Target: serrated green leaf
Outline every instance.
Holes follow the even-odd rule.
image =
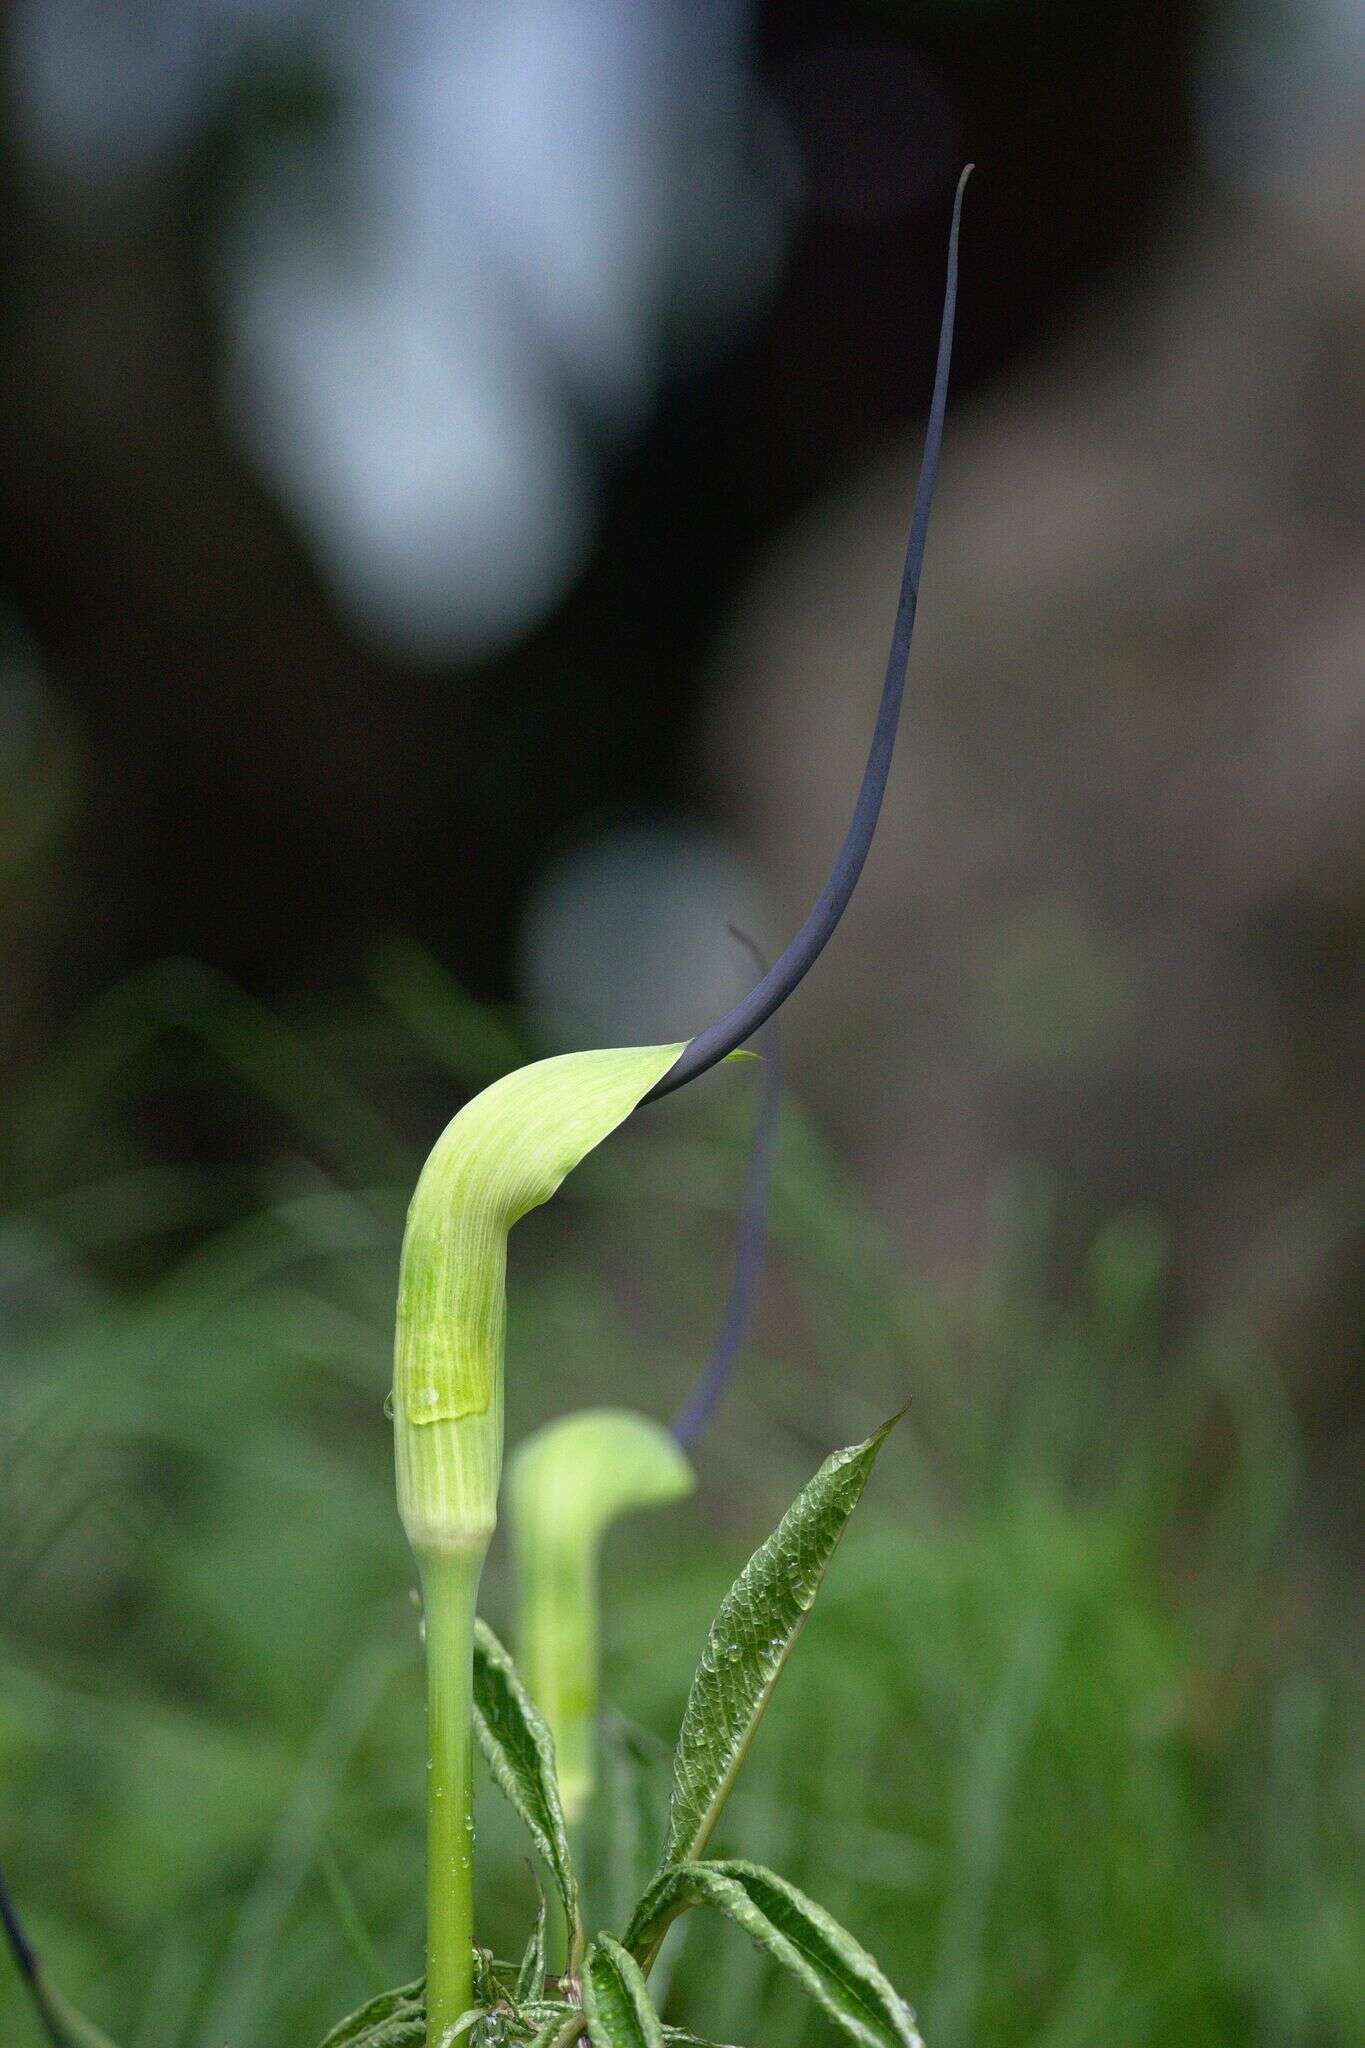
[[[723,1601],[710,1630],[688,1698],[674,1759],[668,1832],[660,1868],[696,1860],[704,1850],[778,1678],[816,1596],[828,1562],[865,1485],[880,1447],[895,1418],[866,1441],[832,1454],[798,1496],[771,1536],[753,1555]]]
[[[494,1778],[527,1828],[559,1891],[568,1927],[576,1931],[580,1925],[578,1895],[555,1771],[553,1742],[548,1729],[529,1696],[506,1650],[482,1620],[475,1624],[473,1695],[476,1733]]]
[[[420,1980],[381,1994],[335,2027],[321,2044],[321,2048],[425,2048],[426,2028],[425,1982]]]
[[[634,1957],[607,1933],[596,1938],[586,1957],[582,1977],[584,2011],[593,2048],[665,2048],[662,2025],[652,2005],[644,1977]]]
[[[543,1991],[546,1966],[546,1944],[547,1908],[544,1894],[538,1886],[536,1920],[516,1975],[514,1994],[517,2004],[522,2005],[539,1995]]]
[[[923,2048],[912,2014],[873,1959],[832,1917],[795,1887],[761,1866],[729,1859],[721,1862],[683,1864],[662,1872],[647,1892],[627,1933],[626,1946],[642,1961],[655,1951],[676,1914],[694,1905],[708,1905],[725,1914],[791,1973],[840,2030],[862,2048]]]

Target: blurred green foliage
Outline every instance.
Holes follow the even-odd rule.
[[[1048,1298],[1046,1201],[1021,1181],[1004,1214],[993,1266],[956,1290],[917,1283],[793,1104],[775,1171],[773,1260],[760,1326],[723,1415],[699,1449],[702,1493],[607,1546],[609,1774],[630,1792],[591,1838],[592,1913],[618,1908],[655,1849],[667,1749],[706,1625],[728,1580],[820,1455],[912,1401],[761,1734],[723,1834],[827,1901],[917,2005],[930,2048],[1309,2048],[1348,2041],[1365,1999],[1349,1687],[1331,1575],[1298,1536],[1301,1451],[1271,1368],[1229,1331],[1171,1349],[1162,1335],[1165,1246],[1154,1218],[1118,1218],[1095,1242],[1081,1299]],[[464,1090],[519,1056],[515,1028],[472,1009],[428,961],[396,951],[377,964],[371,1002],[297,1031],[198,968],[169,966],[109,996],[6,1116],[0,1262],[0,1852],[54,1975],[128,2048],[290,2048],[421,1963],[422,1687],[411,1567],[394,1509],[385,1397],[402,1214],[424,1149]],[[571,1404],[624,1399],[670,1413],[719,1311],[750,1103],[742,1072],[639,1119],[514,1241],[508,1379],[511,1439]],[[687,1921],[660,1964],[690,2025],[752,2047],[823,2039],[822,2023],[740,1939],[694,1952]],[[270,1123],[269,1166],[157,1165],[156,1104],[205,1095]],[[487,1791],[479,1815],[485,1938],[506,1947],[533,1895],[514,1825]],[[11,1971],[0,1964],[0,2039],[37,2044]],[[501,1626],[511,1602],[499,1551],[483,1604]]]

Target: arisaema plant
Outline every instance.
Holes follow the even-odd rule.
[[[889,1427],[827,1459],[724,1597],[700,1655],[674,1752],[668,1819],[655,1870],[624,1925],[587,1936],[571,1839],[594,1785],[591,1748],[596,1666],[592,1557],[603,1526],[616,1512],[686,1491],[691,1473],[678,1436],[624,1410],[569,1419],[518,1458],[513,1479],[531,1686],[476,1612],[480,1575],[498,1514],[503,1448],[503,1352],[508,1232],[641,1106],[680,1089],[744,1046],[778,1010],[825,947],[858,882],[884,795],[900,713],[947,397],[964,173],[955,198],[935,381],[886,674],[869,756],[846,837],[824,889],[794,939],[738,1005],[688,1042],[560,1055],[511,1072],[466,1104],[436,1142],[411,1201],[401,1258],[393,1391],[398,1507],[421,1577],[428,1681],[426,1976],[377,1999],[333,2029],[322,2048],[489,2048],[500,2042],[547,2048],[659,2048],[695,2037],[660,2020],[647,1979],[673,1920],[697,1906],[731,1919],[795,1978],[841,2033],[864,2048],[914,2048],[918,2038],[910,2009],[850,1933],[782,1877],[751,1862],[708,1857],[710,1840],[763,1713]],[[475,1738],[544,1865],[563,1925],[562,1955],[547,1955],[547,1913],[539,1911],[520,1959],[500,1962],[479,1946],[475,1898],[472,1755]],[[3,1924],[52,2048],[108,2048],[47,1982],[2,1887]]]
[[[696,1478],[689,1455],[720,1401],[743,1339],[763,1260],[766,1198],[781,1098],[781,1067],[777,1016],[762,1028],[760,1096],[747,1165],[730,1286],[715,1343],[692,1390],[667,1428],[651,1416],[621,1407],[594,1408],[557,1418],[522,1441],[509,1462],[507,1501],[517,1594],[516,1656],[532,1698],[546,1720],[554,1743],[560,1793],[571,1840],[578,1834],[598,1785],[596,1751],[599,1693],[598,1553],[607,1528],[622,1515],[674,1502],[692,1491]],[[733,931],[763,973],[764,963],[752,941]]]

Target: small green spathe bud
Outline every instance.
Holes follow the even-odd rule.
[[[612,1521],[629,1510],[670,1502],[688,1494],[696,1484],[693,1469],[673,1434],[651,1419],[622,1409],[583,1410],[543,1428],[521,1446],[510,1467],[508,1491],[519,1598],[518,1660],[530,1692],[553,1733],[564,1814],[571,1827],[583,1816],[595,1786],[594,1726],[596,1718],[599,1668],[597,1562],[602,1534]]]

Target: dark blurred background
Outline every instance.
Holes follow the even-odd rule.
[[[784,1480],[911,1377],[953,1390],[941,1435],[927,1394],[918,1480],[963,1530],[1026,1439],[1050,1488],[1112,1467],[1118,1413],[1153,1428],[1157,1536],[1136,1601],[1162,1602],[1198,1523],[1223,1590],[1264,1568],[1263,1641],[1344,1639],[1332,1590],[1351,1565],[1361,1284],[1360,1002],[1365,905],[1365,603],[1361,576],[1362,18],[1356,1],[916,0],[758,7],[727,0],[13,0],[4,10],[0,184],[0,1078],[6,1094],[0,1320],[13,1546],[10,1809],[47,1816],[17,1852],[53,1939],[142,2048],[274,2041],[329,2016],[308,1948],[277,2011],[260,1988],[309,1883],[318,1956],[336,1926],[402,1976],[411,1932],[398,1880],[358,1904],[337,1843],[276,1894],[274,1777],[244,1838],[173,1843],[136,1785],[116,1799],[62,1687],[102,1700],[117,1666],[138,1727],[203,1706],[300,1754],[341,1654],[339,1625],[275,1699],[281,1643],[259,1640],[260,1687],[213,1694],[235,1653],[219,1571],[269,1512],[238,1472],[215,1520],[211,1372],[284,1460],[318,1458],[358,1402],[353,1460],[382,1464],[383,1324],[404,1181],[462,1092],[529,1049],[686,1035],[732,999],[744,976],[728,921],[779,947],[817,888],[850,807],[880,677],[934,354],[952,183],[971,159],[952,407],[904,730],[881,835],[849,920],[787,1021],[791,1117],[759,1356],[702,1508],[708,1543],[757,1539]],[[621,1359],[664,1409],[717,1309],[746,1114],[742,1084],[717,1082],[696,1126],[671,1111],[636,1168],[697,1212],[667,1256],[647,1232],[627,1256],[612,1188],[540,1251],[534,1324],[610,1398]],[[946,1974],[932,2043],[1245,2040],[1243,1993],[1126,2005],[1090,1952],[1050,1971],[1016,1926],[992,1942],[931,1861],[887,1909]],[[1327,2042],[1351,1978],[1340,1935],[1255,2039]],[[250,1235],[308,1202],[309,1310]],[[404,1571],[376,1499],[372,1557],[338,1606],[352,1617]],[[282,1601],[309,1548],[300,1527],[241,1599]],[[227,1916],[151,1957],[151,1933],[210,1890]],[[569,1364],[537,1377],[524,1422],[577,1399]],[[1251,1470],[1268,1489],[1251,1538],[1220,1490]],[[205,1411],[166,1431],[150,1361]],[[771,1491],[747,1509],[727,1489],[776,1441]],[[1302,1699],[1251,1688],[1286,1743]],[[172,1657],[189,1583],[218,1588]],[[834,1343],[846,1405],[817,1371]],[[102,1810],[100,1853],[72,1849]]]

